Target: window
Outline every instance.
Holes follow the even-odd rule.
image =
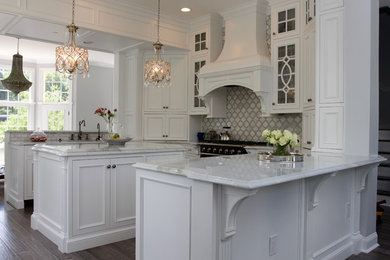
[[[45,88],[44,95],[44,102],[47,103],[68,103],[69,101],[69,97],[71,81],[64,75],[65,74],[48,71],[44,73],[44,84]]]
[[[56,131],[69,130],[71,126],[70,113],[72,104],[71,101],[71,95],[72,81],[68,77],[61,73],[57,73],[53,68],[40,68],[40,78],[42,87],[38,99],[38,103],[41,99],[42,103],[38,104],[40,112],[38,116],[40,117],[39,121],[40,127],[44,130]]]
[[[13,93],[4,87],[0,81],[0,143],[4,142],[5,131],[10,130],[27,130],[29,126],[29,114],[30,104],[31,90],[22,92],[17,96]],[[0,80],[2,80],[8,77],[10,72],[10,68],[6,66],[0,66]],[[25,77],[30,80],[31,80],[33,72],[32,70],[25,70]]]

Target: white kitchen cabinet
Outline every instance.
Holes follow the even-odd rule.
[[[340,8],[344,6],[344,0],[318,0],[319,2],[319,11],[322,12],[332,10],[330,9]]]
[[[302,139],[301,137],[302,143],[302,147],[305,148],[310,149],[313,147],[315,135],[315,111],[313,108],[312,110],[308,110],[303,112],[302,115]]]
[[[300,99],[300,51],[299,38],[293,38],[291,39],[285,39],[273,42],[272,56],[274,71],[273,99],[272,100],[271,113],[294,113],[301,112]]]
[[[22,143],[18,144],[10,143],[5,143],[5,166],[6,170],[5,181],[6,185],[5,186],[6,201],[12,205],[17,209],[24,208],[24,201],[27,200],[33,199],[33,160],[32,155],[31,148],[33,144],[28,144]]]
[[[144,140],[187,140],[188,120],[188,115],[156,114],[151,115],[147,114],[148,115],[144,115]]]
[[[303,31],[305,31],[314,27],[316,18],[316,9],[317,1],[319,0],[302,0],[301,3],[302,9]]]
[[[189,102],[190,113],[193,115],[203,115],[207,114],[208,110],[203,99],[199,97],[199,80],[198,76],[199,70],[207,63],[207,59],[206,55],[201,57],[193,58],[191,65],[191,71],[192,79],[190,79]]]
[[[24,178],[24,200],[34,199],[33,194],[34,189],[33,184],[33,164],[34,166],[33,159],[33,154],[31,148],[31,146],[26,146],[24,147],[25,157],[25,161],[24,170],[25,175]]]
[[[222,49],[223,45],[223,19],[221,15],[217,14],[211,14],[196,22],[192,23],[191,34],[190,33],[191,55],[192,57],[201,56],[206,56],[208,61],[215,61],[218,57]]]
[[[320,16],[319,35],[319,104],[340,103],[344,102],[344,36],[343,27],[344,16],[343,11],[336,11],[331,13],[327,13]]]
[[[145,159],[141,157],[131,157],[112,159],[102,159],[74,161],[72,168],[72,185],[73,195],[72,199],[73,211],[73,235],[77,235],[100,231],[109,228],[135,224],[135,203],[128,198],[135,198],[135,169],[132,165],[137,162],[141,162]]]
[[[321,149],[325,149],[342,150],[344,147],[344,106],[336,106],[334,107],[319,107],[319,141],[318,147]]]
[[[187,56],[183,55],[164,55],[165,60],[171,63],[171,86],[162,88],[150,87],[146,87],[144,91],[144,112],[180,112],[187,113]],[[151,58],[150,56],[145,59]]]
[[[271,24],[272,40],[276,40],[285,37],[297,36],[300,31],[300,17],[299,8],[300,2],[292,2],[294,3],[284,4],[286,3],[271,6]]]
[[[302,82],[303,105],[304,109],[314,107],[315,103],[315,77],[316,73],[315,68],[316,65],[315,60],[315,31],[313,26],[313,29],[307,32],[302,38],[302,70],[301,74],[302,78],[301,82]]]

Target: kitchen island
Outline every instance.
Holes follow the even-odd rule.
[[[135,237],[135,169],[133,165],[138,162],[165,161],[172,159],[184,158],[184,149],[181,145],[138,142],[128,142],[124,147],[116,146],[110,146],[106,143],[92,144],[51,145],[45,144],[37,145],[32,148],[34,155],[34,212],[31,219],[31,228],[38,230],[58,246],[59,250],[67,253]]]
[[[281,260],[306,259],[345,259],[350,255],[370,251],[378,245],[375,230],[369,234],[364,234],[361,219],[369,218],[375,223],[375,210],[369,211],[361,210],[362,202],[367,199],[366,188],[368,175],[376,175],[376,168],[383,158],[378,156],[350,156],[339,154],[313,153],[304,157],[304,162],[294,163],[289,162],[281,163],[259,161],[256,154],[225,157],[214,157],[191,160],[178,160],[174,162],[137,163],[136,198],[137,223],[136,228],[136,260],[168,259],[173,260],[240,260],[277,259]]]

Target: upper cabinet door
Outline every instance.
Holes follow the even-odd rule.
[[[272,55],[274,71],[274,76],[273,99],[271,110],[274,113],[292,113],[301,112],[299,98],[300,94],[299,79],[300,74],[299,69],[300,58],[299,51],[299,38],[294,38],[290,40],[283,40],[275,42]]]
[[[316,66],[315,59],[315,30],[312,30],[306,34],[302,38],[302,71],[301,76],[302,76],[301,80],[302,84],[303,104],[304,108],[310,107],[314,107],[315,103],[315,64]]]
[[[192,42],[191,40],[192,46],[192,51],[194,55],[203,55],[208,53],[209,39],[208,26],[203,27],[205,28],[200,29],[193,33],[192,34]]]
[[[167,111],[176,112],[187,112],[187,99],[188,101],[187,94],[187,76],[188,78],[187,69],[187,64],[188,64],[186,56],[182,55],[176,56],[170,56],[172,78],[171,76],[171,86],[166,88],[166,94],[165,92],[166,97],[165,106]]]
[[[271,16],[271,23],[272,39],[278,39],[282,37],[286,37],[295,36],[299,34],[299,19],[300,15],[299,14],[299,2],[286,5],[285,4],[272,7]]]

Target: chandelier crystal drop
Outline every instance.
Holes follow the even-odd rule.
[[[77,31],[79,28],[74,23],[75,0],[73,0],[72,11],[72,24],[67,26],[69,33],[69,37],[67,43],[62,46],[56,47],[56,71],[66,74],[69,74],[69,79],[75,74],[81,74],[84,76],[88,75],[89,69],[88,50],[77,46],[75,40]]]
[[[147,87],[151,86],[154,87],[165,87],[170,86],[171,82],[171,63],[167,62],[162,59],[161,54],[163,44],[159,41],[160,15],[160,0],[158,0],[158,12],[157,35],[157,41],[153,44],[155,52],[155,56],[153,60],[146,61],[145,65],[144,76],[144,85]]]
[[[11,72],[8,78],[3,80],[2,81],[2,85],[6,88],[11,91],[17,96],[20,92],[28,90],[31,86],[33,82],[31,82],[25,78],[23,71],[23,56],[19,54],[19,40],[18,38],[17,53],[18,54],[13,55],[12,68]]]

